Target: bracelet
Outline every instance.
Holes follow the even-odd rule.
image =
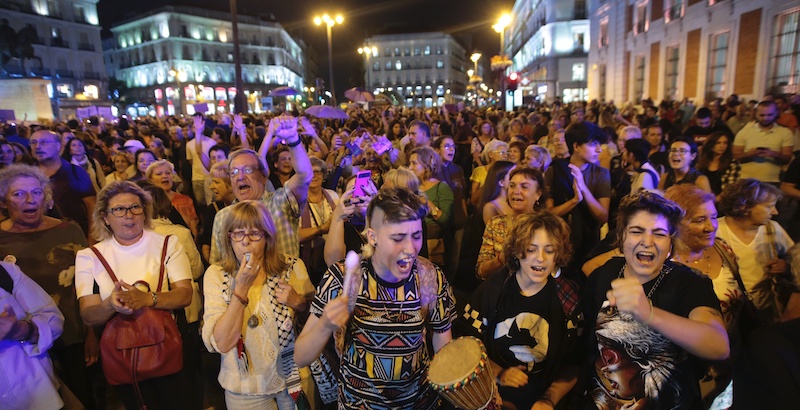
[[[286,143],[287,148],[288,147],[293,147],[291,148],[298,146],[301,142],[301,140],[298,136],[298,139],[294,142],[290,143]]]
[[[538,401],[543,402],[547,404],[553,408],[555,408],[555,404],[549,397],[545,396],[544,396],[537,400]]]
[[[35,325],[30,320],[26,319],[21,321],[25,323],[28,325],[28,330],[26,334],[20,341],[21,343],[30,340],[33,335],[34,331],[34,327]]]
[[[248,298],[244,298],[240,296],[234,291],[232,293],[233,295],[242,305],[247,306],[249,305],[249,300]]]
[[[650,308],[650,314],[648,318],[644,323],[645,325],[649,325],[653,317],[654,311],[652,300],[648,299]]]
[[[158,302],[158,296],[156,292],[151,292],[152,296],[153,303],[152,307],[156,307],[156,306]]]

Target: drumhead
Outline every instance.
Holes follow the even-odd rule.
[[[440,386],[444,388],[450,387],[470,376],[473,376],[482,359],[483,353],[483,345],[477,338],[471,337],[461,337],[450,342],[441,348],[434,356],[429,368],[429,383]]]

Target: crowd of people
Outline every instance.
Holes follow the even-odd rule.
[[[766,96],[762,101],[741,101],[734,95],[696,107],[691,101],[616,105],[606,102],[538,104],[509,111],[448,105],[430,108],[348,106],[348,120],[316,119],[297,108],[262,114],[74,120],[4,126],[0,149],[0,364],[8,376],[0,378],[0,407],[9,409],[106,408],[113,396],[128,409],[208,409],[207,375],[215,372],[227,409],[303,409],[312,408],[429,409],[450,406],[426,383],[430,359],[454,338],[473,335],[484,343],[491,375],[498,385],[496,404],[508,409],[669,409],[790,408],[800,401],[800,234],[800,127],[800,96]],[[215,366],[202,359],[213,354]]]

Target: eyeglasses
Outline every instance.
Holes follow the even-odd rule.
[[[233,176],[237,176],[242,172],[247,175],[252,174],[256,171],[257,167],[245,166],[247,167],[238,168],[234,168],[230,170],[230,175]]]
[[[505,150],[494,150],[493,152],[497,153],[501,155],[507,155],[508,152]]]
[[[43,146],[47,146],[47,145],[59,143],[58,141],[50,140],[32,140],[28,143],[32,146],[36,146],[39,145]]]
[[[119,206],[109,209],[108,212],[117,217],[122,217],[126,216],[129,211],[133,215],[140,215],[144,213],[144,206],[141,204],[135,204],[128,207]]]
[[[689,149],[670,149],[669,152],[673,154],[679,154],[683,155],[688,153],[691,152]]]
[[[233,232],[229,232],[228,235],[231,239],[231,240],[235,242],[239,242],[243,241],[246,236],[249,240],[255,242],[261,240],[265,236],[265,232],[261,231],[256,231],[247,233],[239,231],[235,231]]]
[[[455,148],[455,145],[453,144],[444,144],[443,147],[444,149],[451,150]]]
[[[314,175],[323,175],[324,173],[324,171],[317,169],[315,169],[312,171]]]

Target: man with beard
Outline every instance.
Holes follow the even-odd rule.
[[[308,156],[297,130],[297,119],[289,116],[275,117],[275,136],[285,143],[291,154],[291,161],[295,174],[282,187],[270,193],[266,189],[269,173],[263,157],[254,151],[247,149],[241,149],[231,153],[229,160],[229,171],[233,193],[237,201],[250,200],[261,200],[270,211],[276,226],[277,252],[299,258],[299,227],[301,211],[307,199],[308,189],[313,173]],[[231,208],[226,206],[215,216],[213,225],[210,261],[212,264],[220,262],[221,239],[228,233],[221,231]],[[264,142],[269,146],[269,140]]]
[[[781,166],[786,164],[791,160],[793,148],[793,136],[790,130],[775,123],[779,114],[778,106],[772,101],[761,101],[756,108],[756,121],[747,125],[737,134],[733,144],[733,151],[734,159],[740,162],[741,166],[740,178],[754,178],[777,186],[780,182],[780,177]]]
[[[685,136],[693,139],[698,146],[702,146],[706,139],[714,132],[719,131],[724,133],[731,139],[733,139],[733,134],[727,126],[719,120],[715,119],[711,109],[703,107],[696,112],[696,121],[695,125],[689,126],[684,133]]]

